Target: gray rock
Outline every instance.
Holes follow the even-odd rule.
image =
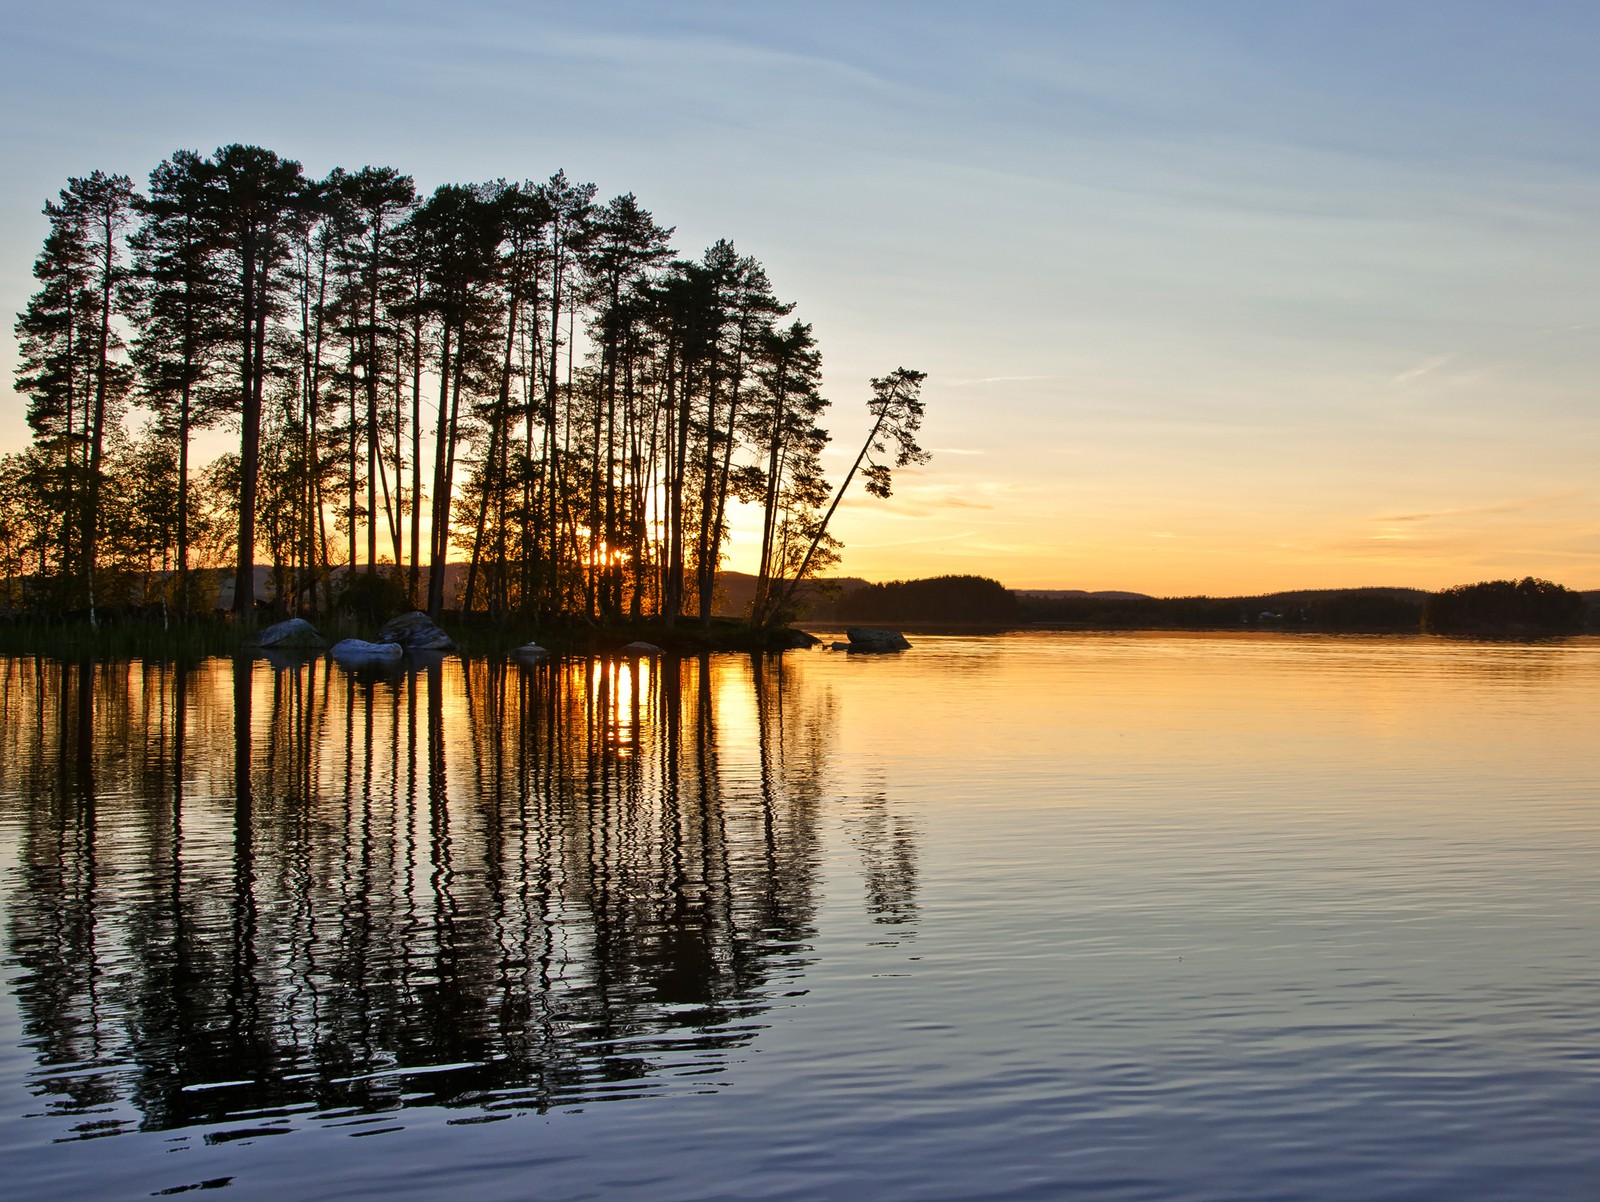
[[[330,650],[331,656],[344,667],[390,667],[399,665],[404,658],[405,649],[397,643],[378,643],[355,639],[345,639],[335,644]]]
[[[549,650],[535,643],[528,643],[513,649],[510,654],[514,658],[525,663],[535,663],[544,661],[549,659],[551,654]]]
[[[900,632],[867,628],[847,628],[847,634],[849,639],[848,650],[855,653],[885,653],[910,649],[911,645]]]
[[[292,618],[267,627],[258,632],[257,643],[264,648],[320,648],[326,645],[325,641],[310,623],[300,618]]]
[[[644,641],[635,641],[628,644],[621,649],[622,654],[629,657],[638,657],[659,656],[663,653],[660,647]]]
[[[397,644],[408,650],[426,650],[449,651],[456,649],[453,641],[425,613],[414,611],[389,620],[380,630],[375,641],[379,643]]]
[[[830,644],[830,649],[834,651],[849,651],[851,646],[850,642],[844,641],[835,641]]]

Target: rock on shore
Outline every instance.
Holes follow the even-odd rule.
[[[299,618],[292,618],[267,627],[258,632],[257,643],[264,648],[287,649],[300,648],[320,648],[326,645],[325,641],[316,629],[306,620]]]
[[[379,631],[375,642],[383,644],[396,644],[407,650],[455,651],[455,643],[425,613],[414,611],[389,620]]]

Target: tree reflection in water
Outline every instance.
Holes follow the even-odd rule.
[[[477,1120],[618,1096],[707,1088],[799,980],[813,933],[832,705],[773,660],[724,658],[633,664],[582,659],[529,669],[482,660],[429,662],[392,678],[350,676],[322,659],[300,664],[213,660],[190,666],[0,661],[0,813],[19,865],[7,886],[8,952],[37,1097],[79,1137],[251,1119],[253,1135],[287,1128],[290,1114],[356,1115],[422,1104],[472,1108]],[[878,801],[849,832],[866,865],[868,908],[882,922],[914,919],[915,864],[907,833]]]

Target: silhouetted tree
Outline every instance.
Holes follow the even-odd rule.
[[[208,192],[208,216],[232,276],[226,300],[236,349],[237,406],[240,415],[238,536],[233,611],[239,617],[253,616],[257,486],[261,462],[262,405],[268,370],[268,335],[284,284],[283,272],[294,213],[307,200],[308,188],[300,164],[261,147],[235,144],[220,148],[213,157]]]
[[[788,582],[782,594],[782,606],[788,606],[800,582],[804,579],[820,548],[825,548],[828,526],[857,470],[862,470],[869,494],[882,498],[890,497],[892,490],[891,468],[901,468],[927,462],[929,455],[915,442],[924,411],[919,392],[927,374],[901,367],[887,375],[870,381],[873,393],[867,407],[874,420],[866,440],[817,527],[794,575]]]
[[[497,280],[502,229],[495,188],[444,185],[419,208],[413,221],[426,266],[427,290],[425,297],[435,328],[439,385],[432,497],[428,611],[436,617],[443,607],[456,453],[461,433],[463,392],[476,386],[490,332],[496,327],[491,292]]]
[[[96,171],[88,176],[71,178],[57,201],[44,206],[52,228],[33,271],[45,286],[31,298],[16,327],[22,343],[17,386],[30,397],[29,420],[38,435],[62,448],[68,496],[75,492],[74,445],[84,446],[82,502],[75,513],[69,499],[64,531],[74,526],[84,579],[84,597],[92,625],[96,620],[95,577],[107,425],[128,387],[131,373],[119,353],[126,348],[112,321],[128,270],[122,238],[131,220],[134,195],[129,177]],[[80,415],[83,423],[81,441],[74,424]]]
[[[159,424],[151,434],[170,438],[176,447],[176,500],[174,560],[177,577],[176,601],[181,615],[193,612],[195,602],[190,585],[190,452],[193,432],[213,424],[226,408],[226,399],[215,383],[225,370],[220,358],[228,341],[224,302],[226,282],[208,209],[211,165],[194,151],[178,151],[151,171],[148,195],[134,202],[142,223],[129,240],[134,253],[134,278],[128,290],[131,313],[137,329],[131,352],[139,373],[140,400],[156,414]]]
[[[752,623],[763,626],[788,617],[778,607],[779,595],[772,585],[798,569],[808,541],[815,531],[821,506],[829,497],[819,458],[830,437],[817,421],[829,404],[820,394],[821,359],[809,324],[794,322],[785,330],[766,333],[757,374],[762,386],[762,398],[746,412],[745,431],[763,458],[745,469],[737,483],[742,496],[762,504],[762,532],[754,599],[751,608]]]

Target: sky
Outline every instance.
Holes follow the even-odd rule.
[[[420,188],[495,177],[543,179],[559,168],[610,195],[633,191],[692,256],[721,236],[760,261],[822,347],[837,478],[866,435],[868,379],[901,365],[925,371],[927,467],[901,474],[887,503],[855,491],[839,509],[843,572],[875,580],[979,572],[1018,588],[1128,589],[1165,595],[1371,585],[1434,587],[1526,574],[1600,588],[1600,48],[1600,6],[1588,2],[1113,0],[1081,2],[634,3],[102,2],[0,0],[0,311],[21,310],[45,227],[39,208],[73,176],[104,168],[141,180],[174,149],[256,142],[304,163],[308,173],[386,163],[414,175]],[[26,443],[22,401],[9,390],[17,349],[0,336],[0,451]],[[734,540],[728,567],[752,568],[749,535]]]

